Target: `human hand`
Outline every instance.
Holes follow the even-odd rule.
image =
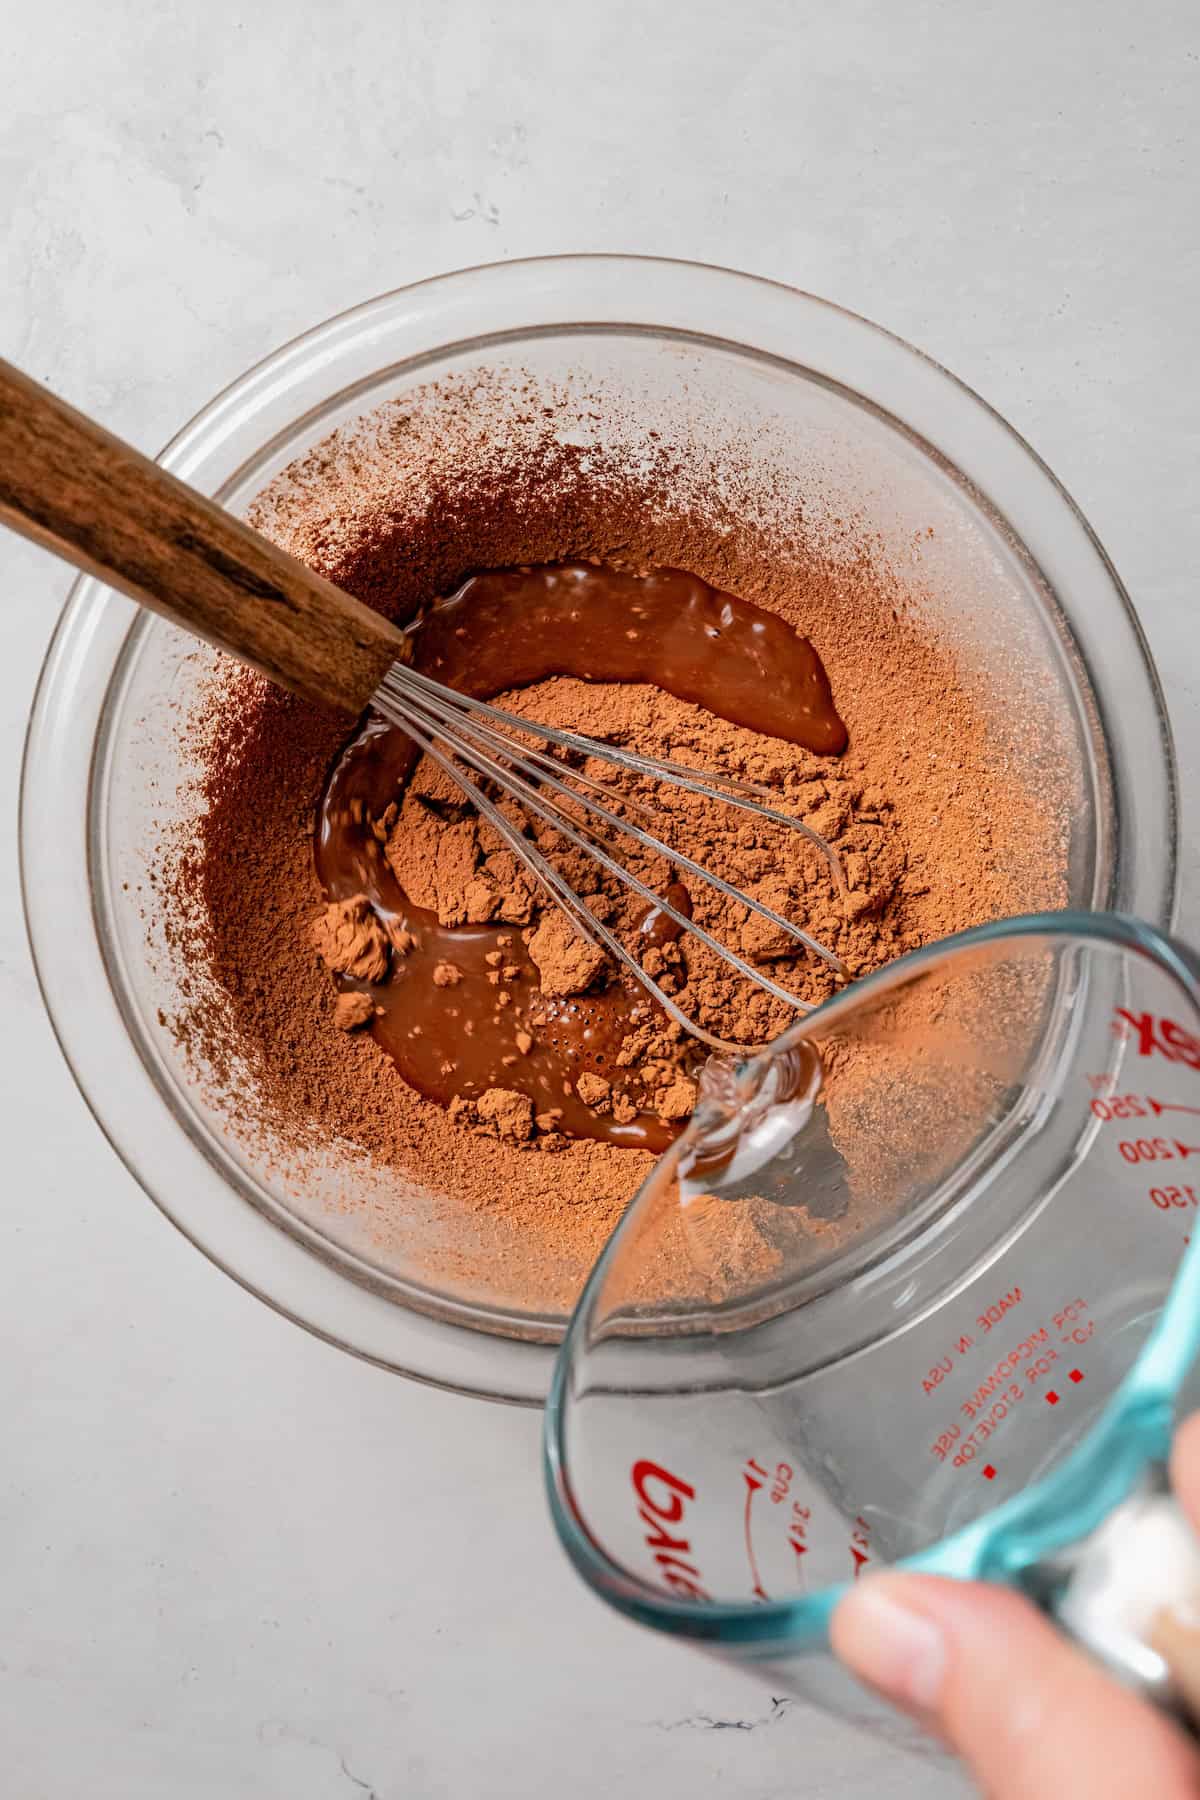
[[[913,1717],[963,1758],[988,1800],[1126,1800],[1138,1794],[1169,1800],[1200,1797],[1200,1752],[1180,1727],[1122,1687],[1067,1641],[1023,1598],[1002,1588],[923,1575],[886,1573],[866,1578],[845,1597],[834,1613],[831,1630],[834,1652],[859,1678]],[[1200,1413],[1177,1433],[1172,1462],[1172,1485],[1194,1528],[1200,1530]]]

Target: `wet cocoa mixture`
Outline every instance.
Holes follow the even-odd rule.
[[[697,1053],[640,985],[573,929],[494,829],[478,819],[449,779],[407,787],[420,755],[409,736],[371,717],[341,755],[323,798],[316,844],[317,870],[332,904],[315,925],[315,945],[341,982],[341,1024],[368,1024],[407,1082],[423,1094],[511,1137],[591,1137],[634,1148],[661,1150],[689,1111],[695,1094],[686,1074]],[[597,684],[647,683],[741,727],[829,756],[843,751],[847,738],[816,651],[778,617],[679,571],[658,571],[642,576],[579,564],[478,575],[424,613],[413,633],[415,668],[481,700],[563,676]],[[536,836],[606,924],[631,907],[622,885],[548,827]],[[658,976],[681,928],[661,910],[639,906],[633,945]],[[665,814],[658,783],[614,781],[615,770],[595,759],[617,805],[635,784],[645,795],[644,819],[655,834]],[[690,917],[696,904],[687,885],[667,878],[663,892]],[[729,822],[745,836],[787,838],[784,827],[755,832],[742,812]],[[524,833],[537,825],[510,803],[511,822]],[[628,739],[617,710],[606,738]],[[623,838],[612,847],[628,859],[631,843]],[[719,808],[697,801],[694,814]]]
[[[1039,726],[1027,755],[1000,741],[985,682],[927,622],[918,538],[898,569],[860,527],[783,474],[773,489],[756,443],[680,452],[630,420],[627,451],[584,442],[602,405],[508,376],[449,379],[344,430],[277,478],[251,511],[259,528],[349,591],[412,627],[418,668],[535,721],[759,781],[835,847],[846,876],[843,890],[810,839],[642,777],[617,779],[622,795],[653,810],[660,836],[809,931],[859,975],[948,932],[1007,913],[1063,904],[1066,835],[1059,749]],[[691,1109],[702,1052],[570,927],[452,782],[400,733],[323,712],[220,660],[187,728],[198,801],[154,873],[181,997],[166,1023],[241,1144],[299,1194],[315,1157],[366,1253],[438,1286],[546,1317],[567,1309],[630,1195]],[[583,858],[514,808],[511,814],[679,1004],[718,1036],[763,1043],[796,1017]],[[685,892],[698,920],[791,991],[818,1001],[837,986],[829,968],[756,916],[688,877]],[[655,893],[682,897],[671,861],[630,848],[621,855]],[[1014,660],[991,684],[1038,699]],[[605,764],[581,772],[614,782]]]

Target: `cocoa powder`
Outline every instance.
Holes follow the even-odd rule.
[[[1001,750],[974,676],[923,619],[910,570],[902,578],[847,524],[830,540],[792,520],[786,530],[764,523],[757,496],[731,492],[728,471],[694,469],[664,446],[634,469],[561,441],[533,403],[512,440],[477,414],[477,388],[444,386],[421,407],[386,408],[358,432],[331,441],[271,485],[253,514],[260,528],[337,583],[401,621],[475,569],[580,559],[626,568],[681,567],[779,614],[818,647],[850,735],[844,756],[824,759],[723,722],[654,690],[552,681],[506,698],[515,711],[602,735],[619,728],[650,753],[685,752],[780,786],[843,857],[849,892],[839,896],[817,851],[799,841],[783,856],[743,820],[655,794],[693,854],[728,867],[770,905],[801,920],[859,973],[968,924],[1065,900],[1063,797]],[[491,1090],[469,1106],[447,1111],[409,1090],[368,1033],[349,1030],[310,932],[317,919],[339,955],[381,957],[379,941],[358,942],[359,918],[328,920],[312,857],[313,813],[347,723],[227,665],[191,726],[206,805],[194,828],[167,855],[166,892],[198,898],[198,909],[179,907],[175,945],[199,970],[171,1026],[222,1103],[299,1150],[345,1145],[349,1185],[362,1158],[432,1192],[454,1230],[417,1275],[551,1324],[567,1307],[652,1158],[600,1142],[566,1139],[511,1091]],[[779,1029],[791,1014],[736,982],[708,954],[665,944],[656,966],[711,1029],[752,1043]],[[781,949],[759,921],[697,892],[697,914],[770,969]],[[694,1098],[687,1071],[661,1055],[657,1099],[665,1117],[682,1117]],[[415,882],[422,853],[401,807],[386,828],[388,856]],[[470,913],[470,870],[438,887],[439,850],[428,890],[434,904]],[[376,1215],[372,1229],[385,1261],[403,1222]],[[830,988],[822,964],[797,960],[814,999]],[[587,1087],[589,1106],[620,1105],[619,1084]],[[552,935],[559,927],[531,901],[525,922]]]

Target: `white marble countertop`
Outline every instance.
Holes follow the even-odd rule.
[[[1185,795],[1184,932],[1200,932],[1196,825],[1200,780],[1195,322],[1200,310],[1195,174],[1200,146],[1200,66],[1191,0],[1131,8],[1111,0],[1018,0],[989,9],[933,0],[585,5],[565,0],[350,6],[62,0],[8,18],[0,58],[0,350],[150,451],[245,365],[306,326],[382,289],[461,264],[552,250],[623,249],[713,260],[784,279],[868,314],[933,352],[1005,413],[1054,467],[1090,517],[1134,596],[1163,675],[1178,736]],[[0,753],[7,876],[0,901],[0,1093],[8,1150],[0,1279],[0,1545],[0,1786],[14,1798],[380,1800],[558,1795],[931,1796],[961,1792],[958,1778],[891,1762],[882,1748],[612,1617],[574,1580],[554,1545],[538,1487],[538,1417],[427,1391],[342,1356],[270,1313],[199,1258],[144,1198],[101,1139],[58,1056],[40,1006],[19,915],[14,809],[22,731],[40,659],[68,581],[50,560],[9,539],[0,544]]]

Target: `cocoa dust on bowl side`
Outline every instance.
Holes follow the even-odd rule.
[[[602,1052],[580,1018],[644,1004],[593,965],[556,977],[575,953],[549,910],[436,769],[418,761],[392,806],[352,814],[353,786],[337,789],[349,749],[370,755],[371,736],[221,660],[186,726],[203,801],[169,837],[156,883],[173,956],[192,969],[168,1025],[211,1101],[296,1181],[307,1154],[343,1159],[348,1210],[368,1168],[376,1197],[356,1226],[360,1246],[438,1291],[553,1321],[566,1314],[624,1206],[691,1107],[698,1065],[695,1047],[648,1014],[634,1049],[628,1016]],[[837,849],[847,876],[844,894],[812,845],[667,788],[647,789],[668,838],[810,931],[860,975],[945,934],[998,917],[1066,903],[1066,796],[999,742],[985,684],[1015,681],[1014,671],[987,675],[937,631],[923,602],[920,522],[902,572],[892,567],[871,535],[820,506],[821,472],[764,482],[644,439],[628,455],[573,446],[562,412],[521,375],[438,382],[335,435],[273,481],[251,511],[258,528],[332,580],[399,621],[411,622],[484,570],[517,595],[605,570],[614,631],[636,631],[639,582],[695,581],[763,612],[814,647],[849,737],[845,750],[819,750],[730,718],[645,682],[548,673],[543,643],[500,703],[544,722],[761,781]],[[687,936],[646,943],[655,976],[711,1030],[753,1044],[778,1033],[795,1014],[742,982]],[[833,987],[823,964],[776,941],[761,920],[692,890],[697,916],[793,991],[817,1001]],[[493,1045],[502,1063],[460,1078],[454,1044],[465,1010],[509,1019]],[[436,1054],[413,1053],[403,970],[422,932],[431,933],[420,1033],[442,1031]],[[347,830],[374,843],[387,892],[330,875]],[[610,882],[593,882],[589,903],[613,917],[626,903]],[[651,885],[669,883],[670,868],[646,866]],[[497,676],[483,667],[476,689],[494,693]],[[555,1059],[537,1059],[558,1025]]]

